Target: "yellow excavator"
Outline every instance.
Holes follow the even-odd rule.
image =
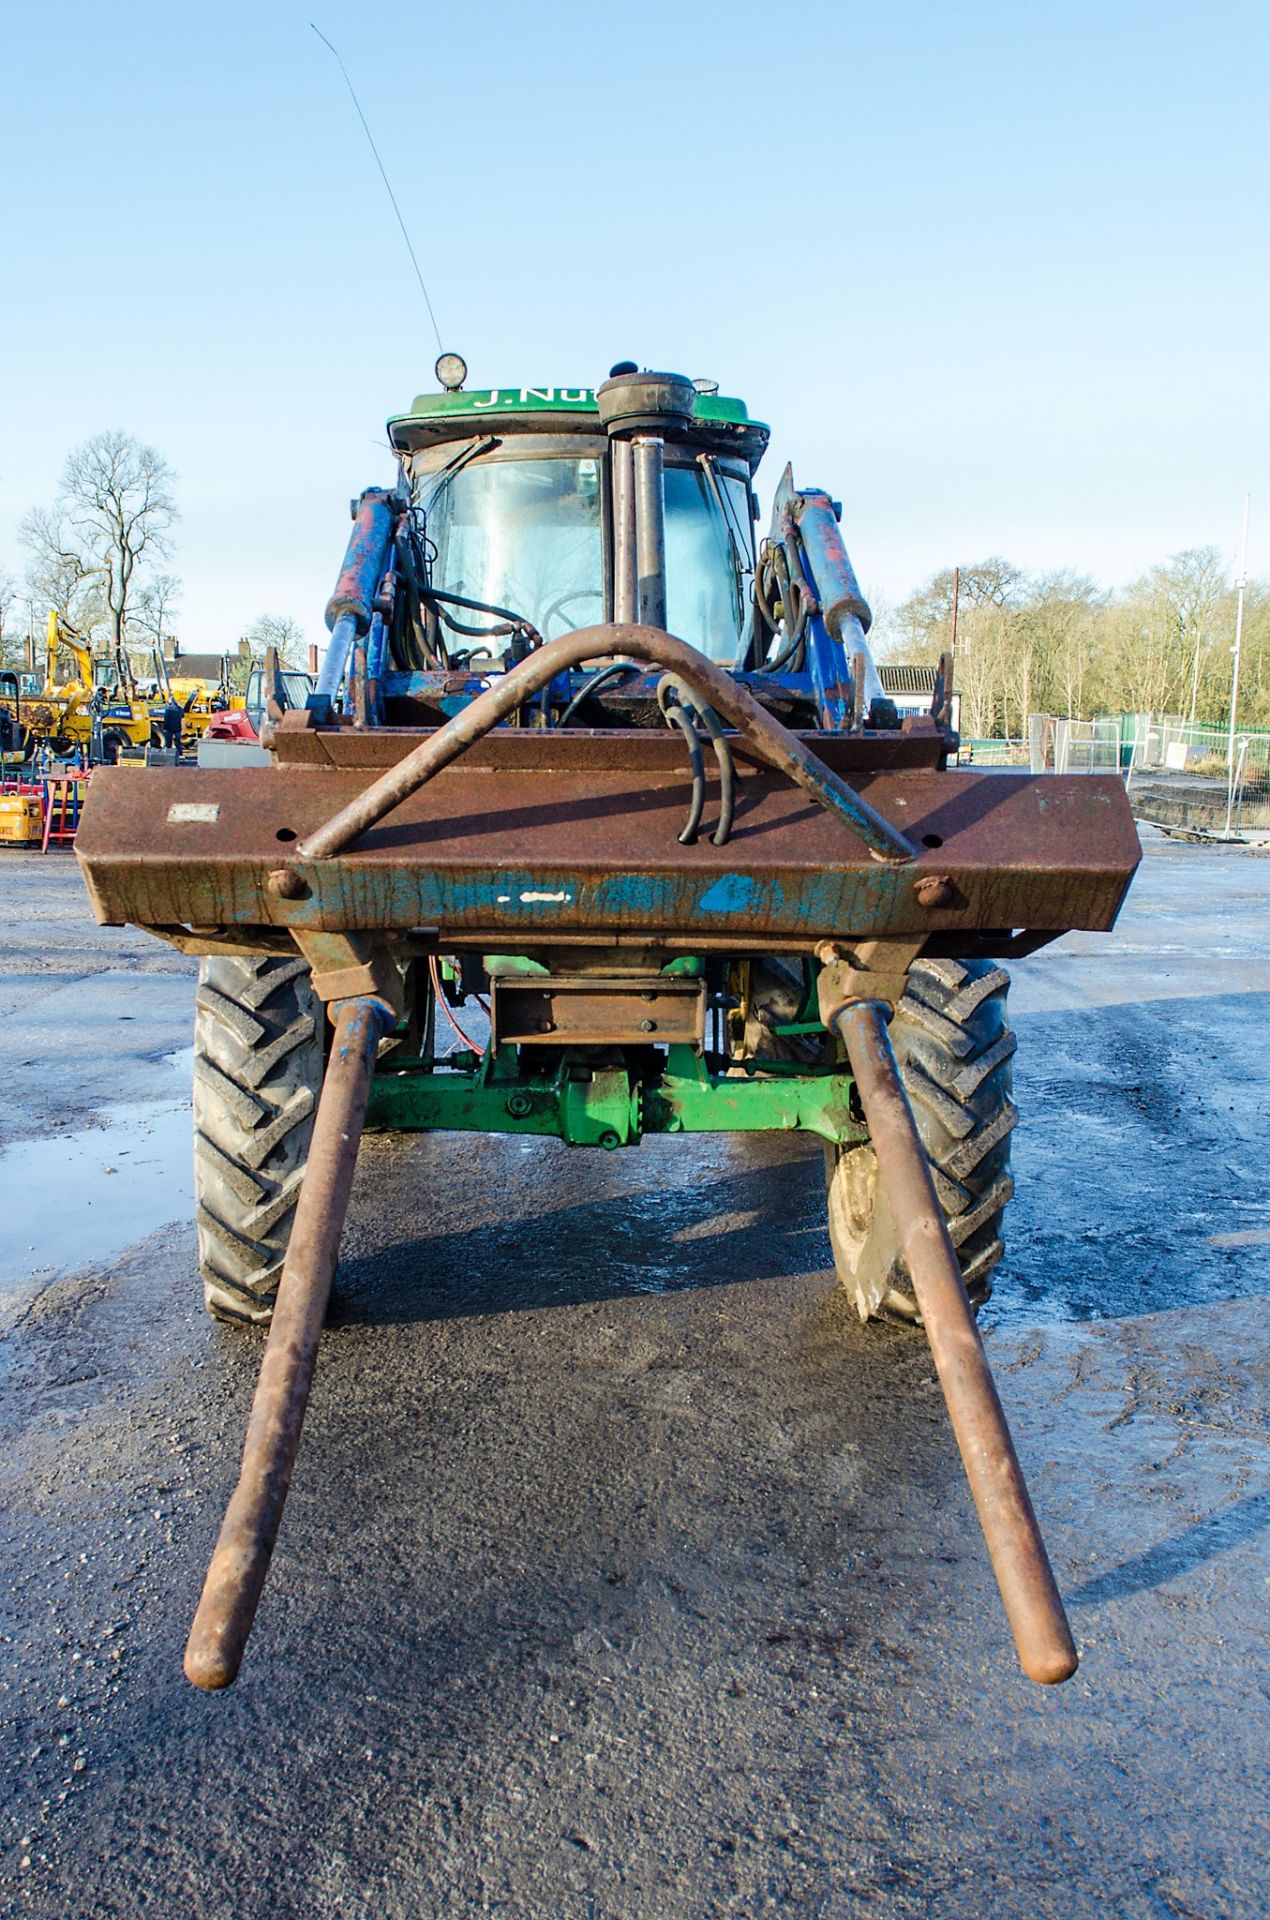
[[[43,689],[18,701],[0,687],[0,707],[10,712],[19,756],[26,761],[45,746],[57,757],[67,757],[81,749],[88,759],[113,761],[127,748],[143,748],[152,742],[153,725],[149,709],[138,695],[126,654],[118,653],[113,660],[95,659],[88,641],[54,609],[48,615],[46,664]]]

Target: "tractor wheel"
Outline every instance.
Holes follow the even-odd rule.
[[[200,1266],[208,1311],[221,1321],[268,1324],[305,1168],[324,1063],[324,1014],[312,989],[308,964],[297,957],[215,957],[200,962],[196,1007],[193,1105],[195,1187]]]
[[[919,958],[910,970],[908,987],[890,1023],[890,1035],[972,1305],[978,1310],[991,1294],[991,1272],[1002,1256],[1001,1217],[1014,1187],[1009,1172],[1010,1137],[1018,1116],[1011,1099],[1011,1059],[1017,1043],[1006,1021],[1007,973],[993,962]],[[921,1323],[906,1265],[896,1246],[892,1222],[878,1190],[876,1154],[868,1143],[824,1148],[829,1229],[837,1274],[863,1320],[873,1316]]]

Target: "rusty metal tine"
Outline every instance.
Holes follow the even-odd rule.
[[[883,1005],[861,999],[836,1010],[830,1017],[844,1042],[876,1152],[879,1177],[888,1199],[1023,1671],[1034,1681],[1052,1685],[1071,1677],[1079,1661],[941,1208],[888,1035]]]
[[[875,858],[890,862],[914,862],[920,851],[762,706],[731,675],[688,644],[656,627],[617,624],[584,629],[547,642],[496,680],[493,685],[387,771],[322,826],[297,843],[294,852],[300,859],[319,859],[338,854],[561,672],[586,660],[609,656],[627,656],[675,671],[734,727],[765,760],[800,785],[815,801],[859,835]]]
[[[183,1670],[194,1685],[209,1691],[229,1686],[237,1675],[276,1542],[302,1426],[352,1182],[377,1049],[387,1015],[381,1003],[370,998],[341,1001],[333,1008],[334,1036],[314,1126],[311,1148],[250,1416],[239,1480],[228,1506],[187,1643]]]

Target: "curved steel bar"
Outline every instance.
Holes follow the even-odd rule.
[[[731,675],[685,642],[661,630],[645,626],[616,624],[589,628],[549,641],[507,672],[444,726],[426,739],[294,849],[301,859],[321,859],[341,852],[560,673],[586,659],[622,654],[675,672],[716,709],[771,767],[783,772],[863,841],[874,858],[893,863],[916,861],[919,850],[752,697]]]

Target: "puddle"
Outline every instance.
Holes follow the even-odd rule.
[[[192,1123],[188,1091],[166,1100],[110,1105],[100,1109],[100,1125],[72,1130],[53,1130],[38,1139],[14,1144],[0,1155],[0,1299],[12,1299],[64,1272],[102,1264],[169,1222],[187,1222],[193,1214]],[[188,1085],[192,1050],[186,1048],[169,1057],[175,1083]]]

